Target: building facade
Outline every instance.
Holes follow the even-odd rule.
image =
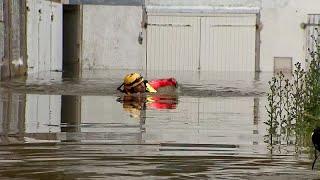
[[[307,55],[307,49],[313,47],[310,39],[315,27],[319,26],[320,2],[316,0],[310,0],[303,2],[296,0],[204,0],[199,1],[179,0],[118,0],[93,0],[89,1],[83,0],[44,1],[39,0],[13,1],[4,0],[1,4],[0,23],[0,53],[2,57],[1,70],[2,77],[13,75],[31,74],[46,71],[62,71],[64,67],[71,66],[72,70],[79,72],[83,69],[124,69],[157,70],[234,71],[263,71],[292,70],[293,64],[300,62],[305,66]]]

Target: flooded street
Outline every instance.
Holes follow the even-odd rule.
[[[147,79],[163,78],[169,75],[177,79],[179,87],[174,93],[169,89],[154,95],[146,95],[147,102],[124,102],[119,100],[122,95],[115,90],[121,83],[126,71],[87,71],[79,78],[63,78],[61,73],[56,72],[28,77],[28,79],[14,79],[0,84],[0,175],[1,179],[13,178],[18,179],[319,179],[320,161],[316,165],[316,170],[311,170],[313,158],[313,150],[310,145],[299,146],[294,143],[270,144],[266,139],[268,132],[265,122],[267,118],[265,107],[266,103],[266,93],[272,74],[264,73],[243,73],[167,72],[143,73]]]

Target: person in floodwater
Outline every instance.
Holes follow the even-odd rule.
[[[142,93],[148,92],[153,93],[158,92],[145,80],[144,80],[142,76],[138,73],[132,73],[125,76],[123,82],[117,89],[119,91],[129,95],[129,94]],[[123,88],[123,89],[120,88],[124,87]]]
[[[153,80],[149,82],[142,77],[139,73],[132,73],[125,76],[121,85],[116,89],[121,92],[125,94],[122,97],[117,99],[118,102],[122,103],[125,111],[130,113],[132,117],[137,118],[141,116],[141,111],[144,111],[148,107],[154,109],[176,109],[177,99],[176,95],[160,94],[157,95],[158,90],[165,87],[173,87],[175,90],[178,84],[174,78],[160,79]],[[155,95],[141,95],[145,93],[151,93]]]
[[[138,93],[143,93],[147,92],[152,93],[156,93],[159,88],[167,87],[169,86],[177,88],[177,82],[174,78],[160,79],[154,80],[149,82],[142,77],[139,73],[132,73],[125,76],[123,82],[117,89],[118,90],[128,95]]]

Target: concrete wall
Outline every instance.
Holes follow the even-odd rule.
[[[25,14],[26,12],[25,1],[17,0],[2,0],[0,2],[2,11],[1,14],[1,39],[2,43],[0,43],[2,51],[1,50],[2,55],[0,60],[1,75],[1,79],[3,79],[11,77],[24,75],[26,70],[26,55],[25,30]]]
[[[142,30],[141,26],[142,12],[142,6],[114,6],[92,5],[83,5],[83,42],[82,67],[85,69],[110,69],[108,68],[117,69],[142,69],[143,63],[143,52],[142,45],[139,44],[138,40],[139,34]]]
[[[292,58],[293,64],[299,61],[304,65],[306,52],[306,43],[307,39],[305,29],[302,29],[300,25],[308,21],[308,14],[320,14],[320,1],[316,0],[300,1],[302,0],[200,0],[196,1],[184,0],[145,0],[146,6],[203,6],[226,7],[257,7],[261,9],[260,50],[260,67],[261,71],[273,71],[274,65],[274,57],[287,57]],[[145,61],[144,47],[138,44],[138,35],[141,30],[140,24],[142,19],[142,10],[140,6],[112,6],[90,5],[84,5],[83,18],[84,37],[83,46],[83,57],[82,55],[83,68],[109,68],[116,69],[120,68],[131,69],[139,69],[143,68]]]
[[[262,71],[273,71],[273,57],[292,57],[293,64],[299,61],[305,64],[306,46],[307,39],[305,30],[300,27],[301,23],[306,23],[307,21],[308,14],[320,14],[320,1],[316,0],[300,1],[302,0],[262,0],[261,18],[261,22],[263,26],[261,32],[261,67],[260,65]]]
[[[112,5],[83,5],[83,39],[82,64],[84,69],[96,68],[99,69],[142,69],[145,64],[145,58],[144,46],[138,43],[139,34],[142,30],[141,26],[142,16],[142,6],[138,5]],[[235,7],[257,7],[261,8],[261,21],[260,68],[263,71],[272,71],[274,64],[274,57],[287,57],[292,58],[293,64],[299,61],[304,64],[306,52],[306,31],[299,26],[307,21],[308,14],[320,14],[320,0],[314,0],[303,1],[299,0],[200,0],[196,1],[184,0],[145,0],[147,6],[167,5],[174,6],[202,6]],[[1,65],[0,72],[4,78],[8,75],[20,75],[24,74],[26,64],[24,39],[23,18],[25,11],[24,4],[17,0],[12,1],[4,0],[0,2],[0,53]],[[11,9],[5,8],[4,2],[11,3]],[[15,11],[10,17],[4,15],[10,11]],[[6,22],[11,31],[5,31]],[[9,73],[9,65],[13,67]],[[41,60],[48,61],[48,57]],[[29,68],[31,67],[28,61]]]

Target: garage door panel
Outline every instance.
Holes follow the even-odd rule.
[[[163,16],[148,16],[147,41],[147,70],[197,70],[199,65],[199,36],[200,38],[199,25],[200,25],[198,17],[185,17]]]
[[[205,17],[206,20],[209,21],[211,26],[229,26],[227,25],[234,26],[254,26],[256,23],[256,16],[255,14],[253,15],[239,15],[235,16],[229,15],[219,16],[209,17]]]
[[[255,69],[255,15],[251,15],[249,19],[246,15],[241,22],[241,17],[232,17],[228,16],[224,17],[205,17],[201,19],[201,45],[200,52],[201,56],[200,61],[200,69],[204,71],[254,71]]]
[[[214,71],[255,71],[255,58],[256,14],[227,14],[207,17],[179,16],[148,16],[147,41],[147,70],[189,70]]]

